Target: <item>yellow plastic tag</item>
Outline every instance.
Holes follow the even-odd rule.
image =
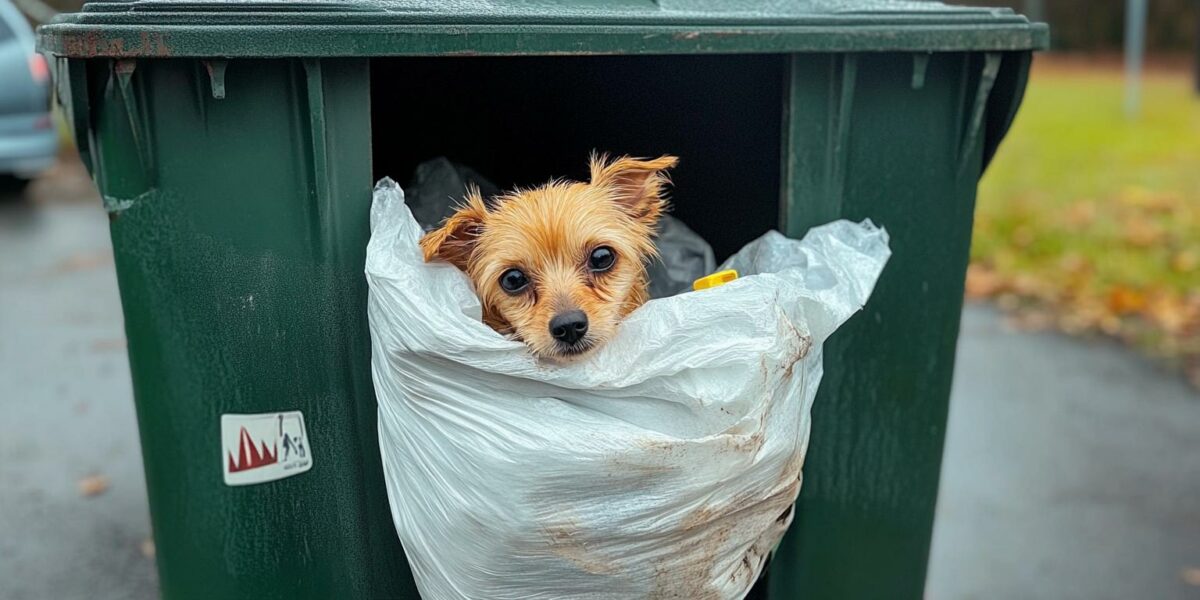
[[[718,287],[730,282],[738,278],[738,274],[736,270],[725,270],[701,278],[694,281],[693,288],[696,291]]]

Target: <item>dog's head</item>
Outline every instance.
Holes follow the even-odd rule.
[[[486,322],[501,332],[514,334],[541,357],[565,359],[585,354],[611,338],[621,318],[646,301],[646,263],[655,253],[653,238],[658,220],[665,207],[663,192],[668,180],[664,172],[678,162],[672,155],[651,160],[591,158],[589,183],[555,181],[537,188],[506,193],[488,205],[475,189],[468,192],[464,206],[420,241],[426,261],[441,260],[455,265],[470,276],[484,308]]]

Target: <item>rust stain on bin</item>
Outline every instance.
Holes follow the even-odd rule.
[[[95,31],[76,34],[72,33],[63,33],[62,40],[64,54],[89,58],[102,56],[126,58],[145,57],[170,57],[173,53],[164,33],[157,32],[140,32],[136,45],[126,47],[127,38],[120,36],[109,37]]]

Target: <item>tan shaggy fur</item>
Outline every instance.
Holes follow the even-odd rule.
[[[582,310],[588,318],[588,332],[580,344],[585,353],[612,338],[621,319],[648,300],[646,264],[655,254],[653,238],[659,217],[665,209],[664,189],[668,182],[665,171],[677,164],[678,158],[666,155],[650,161],[626,157],[613,160],[594,155],[590,162],[590,182],[553,181],[537,188],[507,192],[489,206],[476,190],[469,190],[464,204],[436,230],[429,232],[420,242],[426,261],[444,261],[455,265],[469,275],[483,304],[485,322],[501,333],[511,334],[526,343],[537,355],[549,358],[566,358],[567,354],[551,335],[549,324],[553,316],[572,310]],[[609,247],[617,257],[611,269],[594,273],[588,266],[589,255],[599,247]],[[500,277],[511,268],[523,271],[530,284],[518,293],[507,293],[500,285]]]

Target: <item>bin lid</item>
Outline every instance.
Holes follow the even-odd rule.
[[[39,48],[52,54],[71,57],[272,57],[489,55],[837,52],[878,51],[1040,50],[1048,45],[1048,29],[1008,9],[948,6],[939,2],[906,0],[340,0],[303,1],[257,0],[137,0],[121,2],[87,2],[81,12],[62,15],[39,29]]]

